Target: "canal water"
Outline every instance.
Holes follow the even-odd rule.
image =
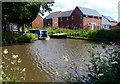
[[[72,69],[71,71],[70,68],[71,67],[77,66],[80,68],[78,68],[81,74],[85,74],[86,67],[85,63],[89,61],[90,59],[90,55],[88,52],[88,47],[91,45],[95,44],[95,43],[83,40],[71,39],[50,39],[49,41],[41,40],[34,41],[33,43],[30,43],[18,45],[7,46],[3,47],[3,51],[4,49],[8,49],[9,52],[8,57],[11,57],[11,53],[17,54],[22,61],[20,67],[22,68],[26,68],[26,78],[25,82],[62,82],[63,80],[61,79],[65,72],[68,71],[68,73],[73,73]],[[66,61],[64,58],[65,56],[67,59]]]

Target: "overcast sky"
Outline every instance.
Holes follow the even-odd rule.
[[[52,12],[59,11],[61,11],[74,10],[76,6],[86,7],[89,8],[96,9],[101,15],[105,15],[110,16],[114,19],[118,21],[118,3],[120,0],[54,0],[55,2],[53,6],[54,7],[50,7],[52,8]],[[44,17],[49,14],[47,13],[46,12]]]

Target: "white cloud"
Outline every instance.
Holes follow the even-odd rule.
[[[89,8],[96,9],[101,15],[105,14],[106,16],[106,14],[112,17],[116,20],[118,20],[117,16],[118,18],[118,3],[120,0],[55,0],[54,6],[52,8],[53,12],[57,11],[61,11],[74,10],[76,6],[80,6]],[[49,14],[44,14],[47,15]]]

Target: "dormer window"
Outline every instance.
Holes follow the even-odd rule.
[[[100,21],[100,17],[98,17],[98,21]]]
[[[92,16],[92,20],[94,20],[94,16]]]
[[[88,20],[88,15],[86,15],[86,19]]]

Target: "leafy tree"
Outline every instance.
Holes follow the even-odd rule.
[[[36,17],[38,14],[38,12],[42,14],[43,16],[44,14],[44,12],[49,12],[53,10],[49,7],[52,6],[54,2],[3,2],[2,5],[2,17],[3,23],[2,21],[3,25],[4,25],[8,23],[16,23],[20,26],[18,26],[18,30],[19,32],[19,27],[22,26],[22,32],[24,32],[24,25],[25,23],[29,23],[33,21]]]
[[[118,22],[117,26],[120,26],[120,22]]]

